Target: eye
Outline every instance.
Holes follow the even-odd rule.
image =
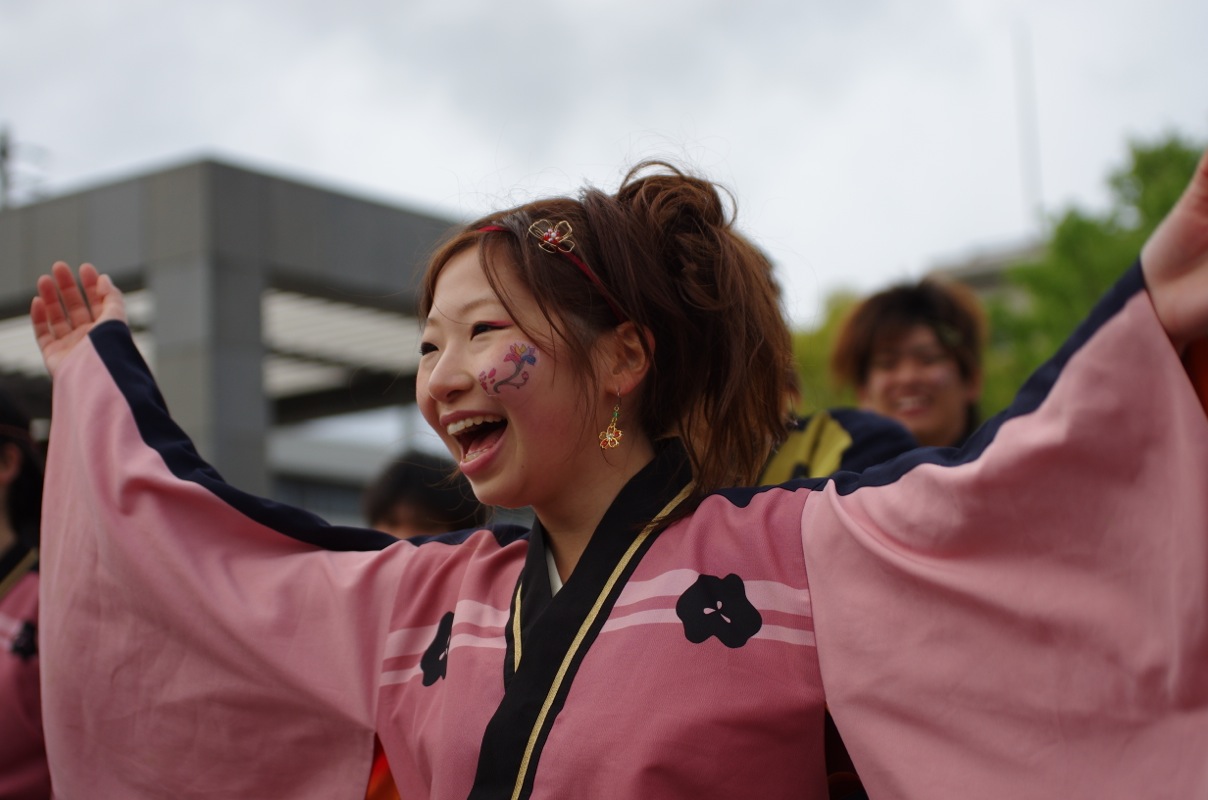
[[[505,323],[493,322],[478,322],[471,326],[470,334],[471,338],[480,334],[496,330],[500,330],[507,327]]]
[[[435,345],[429,342],[422,342],[419,346],[419,354],[422,356],[435,352],[437,349]]]

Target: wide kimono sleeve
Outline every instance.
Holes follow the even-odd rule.
[[[1065,347],[1024,387],[1012,408],[987,424],[962,450],[921,450],[858,476],[841,476],[808,499],[803,510],[803,537],[822,677],[828,704],[871,797],[1081,798],[1208,797],[1208,423],[1184,368],[1155,315],[1139,267],[1132,269]]]
[[[203,461],[170,418],[124,324],[108,323],[98,326],[57,373],[43,522],[41,647],[45,731],[54,787],[59,798],[363,798],[372,756],[377,680],[391,607],[413,548],[389,546],[374,532],[332,528],[309,514],[246,495],[229,486]]]

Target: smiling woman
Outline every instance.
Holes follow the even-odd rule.
[[[634,170],[616,195],[588,189],[579,201],[562,198],[540,201],[474,222],[436,253],[425,280],[420,312],[427,316],[419,378],[419,403],[427,421],[442,435],[484,503],[533,506],[539,518],[558,531],[550,543],[560,572],[567,576],[615,494],[653,457],[655,441],[672,438],[682,442],[696,473],[695,491],[668,518],[684,516],[709,490],[752,482],[783,433],[778,375],[786,371],[791,351],[769,262],[732,227],[717,189],[711,183],[648,163]],[[718,313],[731,304],[744,308],[742,326]],[[514,496],[500,488],[521,482],[526,489]],[[482,393],[468,393],[474,375]],[[606,453],[593,452],[592,442],[599,442]]]
[[[531,506],[545,520],[576,520],[586,508],[604,508],[631,474],[651,459],[650,446],[625,453],[630,469],[619,471],[589,447],[600,427],[590,414],[568,415],[564,411],[579,402],[583,383],[572,368],[536,354],[557,352],[556,335],[541,314],[532,295],[505,269],[499,276],[509,300],[510,310],[494,292],[475,248],[463,250],[447,261],[438,278],[423,335],[417,390],[419,406],[427,422],[441,435],[481,502],[508,507]],[[573,531],[585,542],[597,520],[586,520]],[[564,475],[575,474],[581,479],[568,487]],[[590,502],[587,495],[602,494],[600,501]]]
[[[753,489],[724,486],[754,480],[780,434],[789,345],[768,263],[736,230],[713,184],[656,164],[630,174],[618,191],[540,201],[470,223],[433,257],[423,283],[420,403],[481,499],[535,508],[534,528],[499,527],[403,541],[332,527],[304,513],[242,493],[220,480],[171,420],[123,322],[121,295],[93,268],[55,264],[30,312],[57,393],[49,477],[54,503],[44,519],[45,721],[55,787],[61,796],[354,798],[362,794],[377,733],[405,798],[828,797],[823,721],[829,709],[871,797],[1052,796],[1203,796],[1208,786],[1208,633],[1201,620],[1208,593],[1208,423],[1180,359],[1185,345],[1208,334],[1208,158],[1191,190],[1117,286],[1011,407],[954,451],[923,448],[863,472]]]

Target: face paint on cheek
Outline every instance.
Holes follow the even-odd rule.
[[[537,362],[537,347],[528,343],[518,342],[512,344],[502,358],[504,363],[497,369],[493,367],[479,372],[478,378],[483,390],[488,394],[501,394],[505,386],[520,389],[529,381],[528,366],[535,366]],[[509,362],[514,366],[508,367]]]

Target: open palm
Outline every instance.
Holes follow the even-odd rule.
[[[109,320],[125,321],[126,317],[121,293],[115,288],[107,275],[100,275],[91,264],[80,265],[78,282],[70,267],[65,262],[55,262],[50,274],[39,277],[36,295],[32,302],[30,314],[35,336],[46,366],[52,377],[60,365],[96,324]]]
[[[1159,226],[1142,251],[1142,266],[1157,315],[1174,344],[1181,349],[1192,341],[1208,336],[1208,153],[1204,153],[1189,185],[1176,205]]]

